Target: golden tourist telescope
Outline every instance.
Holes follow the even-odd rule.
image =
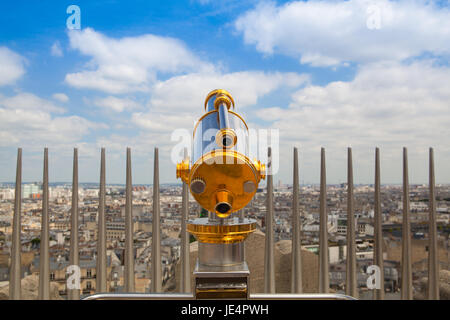
[[[248,204],[255,194],[261,179],[265,179],[265,165],[251,155],[249,143],[248,127],[243,118],[233,110],[235,106],[233,98],[226,90],[218,89],[209,93],[205,101],[205,113],[198,121],[194,128],[193,137],[192,161],[185,159],[177,165],[177,178],[181,178],[189,187],[192,195],[201,206],[208,211],[208,217],[198,218],[188,223],[187,228],[197,239],[199,243],[199,255],[194,273],[195,277],[195,298],[246,298],[248,294],[248,283],[249,271],[245,259],[243,242],[256,227],[256,221],[233,215]]]

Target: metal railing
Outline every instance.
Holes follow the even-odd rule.
[[[168,299],[177,300],[195,300],[194,295],[190,293],[165,293],[161,294],[155,293],[130,293],[118,294],[98,293],[85,298],[84,300],[170,300]],[[340,294],[297,294],[293,293],[289,294],[250,294],[248,300],[357,300],[353,297]]]
[[[348,148],[347,235],[346,295],[329,294],[329,271],[326,187],[325,149],[321,148],[320,192],[319,265],[319,294],[302,294],[301,233],[298,204],[300,195],[299,191],[298,150],[294,147],[293,173],[292,238],[292,255],[291,294],[275,294],[274,233],[274,212],[272,164],[271,147],[268,151],[267,199],[264,269],[264,294],[250,294],[250,299],[352,299],[358,296],[357,283],[353,182],[352,148]],[[125,293],[106,294],[107,275],[106,260],[105,189],[106,185],[105,164],[105,149],[101,148],[100,182],[98,212],[98,238],[97,247],[96,294],[85,299],[193,299],[189,258],[189,239],[186,227],[188,216],[188,186],[183,182],[182,197],[181,240],[181,269],[180,293],[162,293],[161,274],[159,168],[158,147],[154,151],[153,218],[151,263],[152,269],[151,294]],[[22,149],[18,148],[17,161],[11,255],[9,297],[16,300],[21,299],[21,196],[22,174]],[[407,148],[403,148],[403,205],[401,293],[402,299],[412,299],[412,274],[408,168]],[[431,147],[429,153],[429,202],[428,299],[439,299],[437,240],[435,190],[434,153]],[[48,149],[44,148],[44,155],[42,213],[38,299],[49,299],[50,290],[49,249],[49,214]],[[127,148],[126,174],[125,235],[124,283],[126,292],[135,292],[133,242],[131,155],[131,149]],[[384,299],[382,229],[380,183],[380,153],[377,147],[375,151],[374,228],[374,264],[380,267],[381,271],[380,289],[373,290],[375,299]],[[79,264],[78,240],[78,223],[78,151],[75,147],[73,158],[73,170],[70,251],[70,264],[75,265]],[[80,290],[72,289],[68,291],[68,299],[80,299]]]

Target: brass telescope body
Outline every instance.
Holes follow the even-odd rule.
[[[256,192],[260,180],[265,177],[265,167],[255,158],[251,161],[247,125],[240,115],[230,109],[234,109],[234,101],[231,95],[225,90],[217,89],[208,94],[205,103],[205,113],[198,121],[194,128],[193,137],[192,167],[187,159],[177,165],[177,178],[181,178],[184,182],[188,184],[192,195],[201,206],[221,218],[226,218],[233,212],[240,210],[248,204]]]

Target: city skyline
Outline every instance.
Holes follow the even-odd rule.
[[[437,184],[450,183],[450,148],[444,138],[449,136],[450,80],[449,60],[450,10],[445,1],[292,1],[228,1],[221,3],[191,0],[166,3],[102,1],[97,2],[79,1],[80,30],[68,28],[76,11],[68,10],[70,2],[25,3],[1,4],[0,68],[0,182],[14,182],[17,147],[23,147],[23,181],[38,181],[42,176],[43,148],[49,147],[49,181],[71,181],[73,147],[79,148],[80,181],[95,182],[99,180],[100,148],[106,147],[107,183],[125,183],[125,147],[131,147],[134,185],[152,182],[153,148],[160,148],[161,183],[176,183],[175,165],[170,156],[177,141],[171,140],[174,129],[192,130],[192,124],[203,114],[202,106],[207,93],[218,87],[229,90],[235,99],[237,110],[248,121],[251,128],[279,130],[279,173],[274,177],[290,184],[292,152],[294,146],[299,148],[300,181],[319,183],[320,147],[326,148],[328,182],[332,184],[346,182],[346,155],[348,146],[353,147],[355,183],[373,184],[375,147],[380,147],[382,184],[400,184],[402,177],[402,147],[408,147],[410,184],[428,183],[428,147],[434,147]]]
[[[51,299],[67,298],[65,270],[69,263],[68,257],[71,234],[71,188],[56,187],[49,190],[50,236],[50,280],[53,284]],[[160,196],[162,248],[164,292],[176,292],[180,282],[180,224],[182,205],[181,186],[161,188]],[[402,188],[381,187],[382,225],[386,247],[385,270],[386,295],[397,300],[400,296],[399,281],[401,257],[398,244],[402,231]],[[83,188],[80,183],[78,190],[80,202],[79,212],[80,258],[82,277],[81,289],[84,296],[97,292],[96,245],[98,241],[98,217],[99,199],[97,190]],[[344,293],[346,251],[347,187],[337,186],[328,189],[327,205],[328,229],[331,242],[329,249],[330,255],[330,287],[340,293]],[[107,291],[113,293],[124,292],[124,275],[121,260],[125,237],[125,219],[126,195],[115,192],[105,199],[106,236],[108,257],[107,268]],[[152,193],[142,188],[133,197],[132,213],[133,217],[135,247],[137,254],[135,261],[135,281],[137,292],[149,292],[152,277],[149,272],[152,259],[150,242],[152,238],[153,208]],[[307,292],[317,292],[318,285],[316,268],[319,230],[319,193],[317,187],[307,188],[302,192],[298,203],[302,219],[302,250],[307,258],[302,262],[309,279],[303,286]],[[371,188],[354,186],[355,233],[357,244],[356,257],[359,268],[372,263],[374,252],[374,213],[373,192]],[[429,209],[427,186],[412,186],[410,190],[411,229],[413,234],[412,243],[414,250],[412,265],[415,278],[422,279],[426,274],[427,241]],[[41,227],[41,202],[39,198],[30,195],[27,201],[23,201],[22,224],[27,231],[22,233],[22,241],[25,255],[34,259],[27,258],[25,280],[31,283],[37,279],[41,259],[39,253],[39,238]],[[263,290],[259,276],[262,269],[264,249],[261,245],[267,232],[266,219],[267,192],[258,192],[250,204],[243,209],[245,215],[256,219],[259,230],[248,239],[250,264],[262,266],[253,274],[252,293]],[[286,257],[290,254],[292,231],[292,190],[282,186],[274,195],[274,232],[275,250]],[[449,260],[447,239],[448,231],[450,191],[448,187],[437,187],[436,215],[440,237],[439,247],[441,268],[448,268]],[[7,239],[11,233],[11,205],[14,201],[13,190],[0,189],[0,236],[0,245],[3,249],[0,253],[0,262],[9,256]],[[284,292],[290,288],[290,281],[280,275],[291,271],[285,268],[290,264],[277,259],[277,293]],[[358,269],[358,286],[361,299],[372,299],[372,292],[366,288],[367,274]],[[201,208],[191,196],[189,203],[189,217],[193,218],[198,216]],[[414,281],[415,299],[423,299],[425,292],[418,281]],[[37,290],[28,290],[24,296],[36,299]],[[7,279],[7,268],[0,268],[0,279]],[[191,247],[191,252],[197,250],[197,246]]]

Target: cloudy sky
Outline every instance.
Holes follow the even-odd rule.
[[[402,147],[408,147],[411,183],[427,183],[428,147],[435,147],[437,183],[450,183],[450,1],[410,0],[284,1],[228,0],[219,2],[206,0],[168,1],[19,1],[1,1],[0,9],[0,182],[14,181],[17,147],[23,147],[24,181],[40,181],[42,174],[43,147],[50,148],[50,181],[71,181],[72,148],[79,147],[80,182],[98,182],[100,147],[107,149],[107,182],[124,183],[126,146],[132,148],[133,182],[139,184],[152,183],[153,147],[160,147],[161,182],[175,182],[175,165],[170,157],[177,142],[172,139],[174,130],[180,128],[191,131],[195,120],[202,115],[204,97],[215,88],[226,88],[235,97],[237,112],[242,114],[251,128],[279,130],[279,170],[274,180],[291,183],[292,149],[295,145],[300,151],[300,178],[303,183],[319,182],[320,148],[326,147],[328,183],[345,182],[347,146],[353,148],[355,183],[373,183],[374,147],[381,147],[382,183],[401,183]],[[80,29],[68,29],[78,21],[68,8],[73,3],[80,8]]]

